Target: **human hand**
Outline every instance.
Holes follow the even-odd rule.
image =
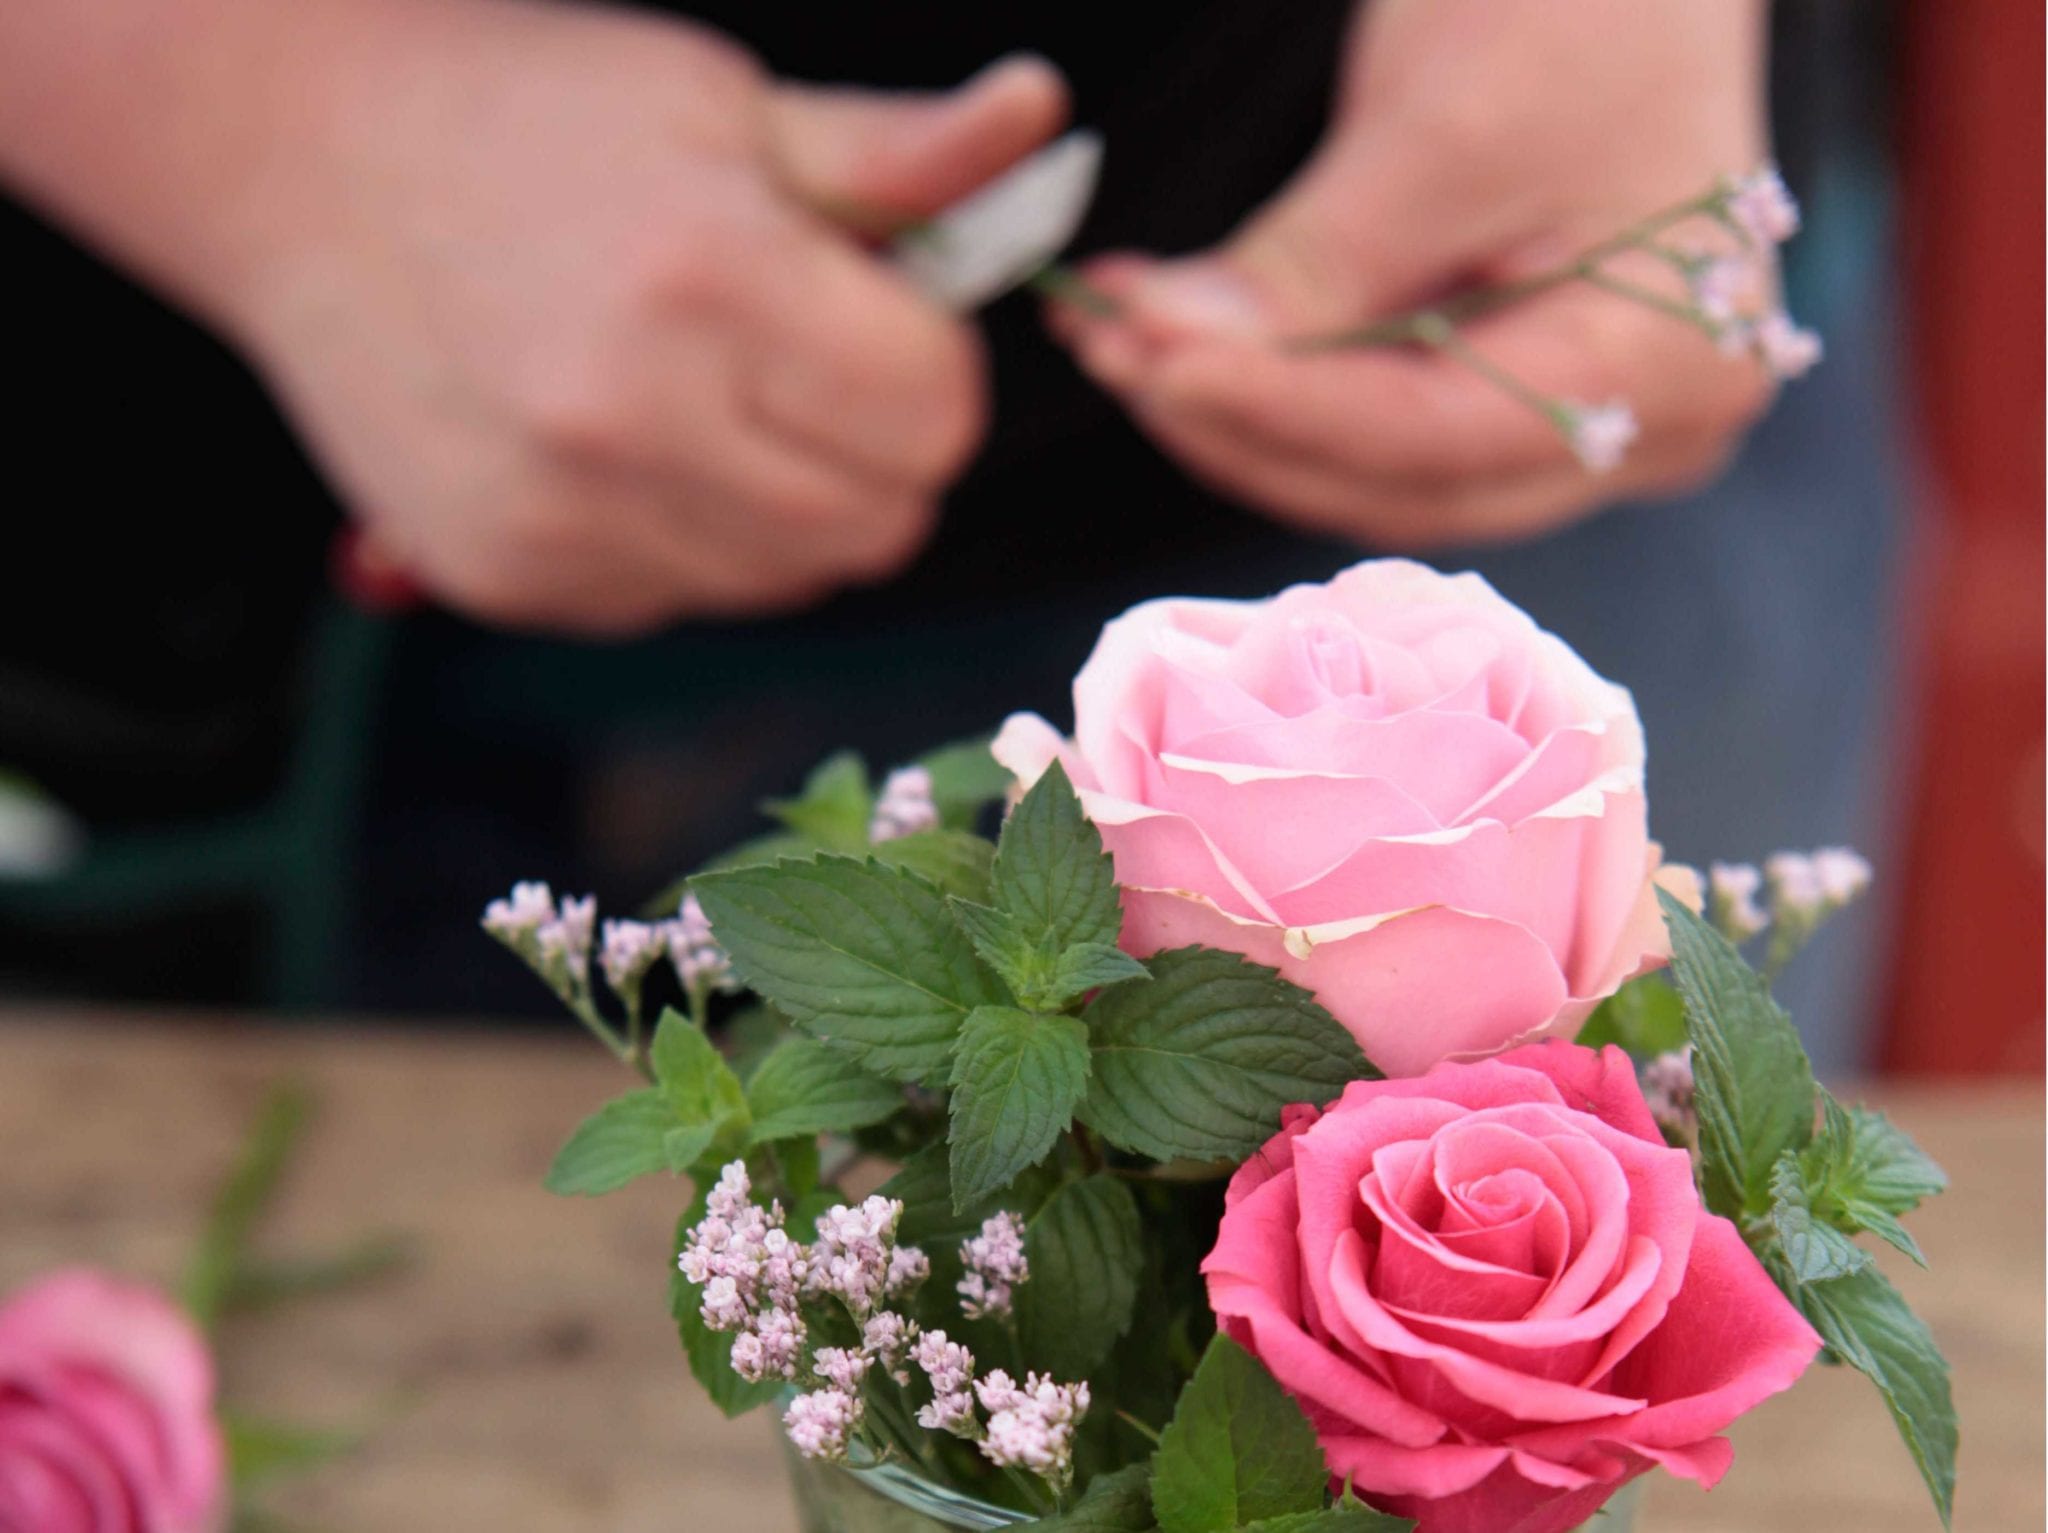
[[[773,611],[895,570],[925,538],[938,495],[976,446],[984,426],[983,363],[971,329],[924,301],[840,225],[845,218],[910,219],[948,203],[1050,137],[1066,115],[1062,82],[1042,62],[1011,60],[948,94],[918,97],[778,84],[717,35],[621,11],[488,0],[400,7],[338,36],[288,175],[268,186],[252,254],[213,307],[254,358],[347,501],[365,520],[376,556],[458,609],[497,623],[599,633],[636,631],[677,617]]]
[[[1641,437],[1620,470],[1597,480],[1575,462],[1550,421],[1440,351],[1288,350],[1275,341],[1331,333],[1475,283],[1509,281],[1558,262],[1650,211],[1763,159],[1763,10],[1756,0],[1558,0],[1542,6],[1501,6],[1486,0],[1375,0],[1355,20],[1336,110],[1325,142],[1297,177],[1218,249],[1181,261],[1110,255],[1081,273],[1118,306],[1113,316],[1057,307],[1052,320],[1090,375],[1120,397],[1142,428],[1198,476],[1282,519],[1387,546],[1414,547],[1535,535],[1622,495],[1673,490],[1709,476],[1766,398],[1758,368],[1669,317],[1584,287],[1563,287],[1469,326],[1471,347],[1550,395],[1592,403],[1624,395],[1641,423]]]

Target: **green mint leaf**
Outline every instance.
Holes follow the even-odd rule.
[[[1084,1013],[1094,1041],[1093,1078],[1079,1118],[1119,1147],[1160,1160],[1240,1161],[1278,1131],[1281,1108],[1296,1103],[1323,1104],[1341,1092],[1346,1083],[1375,1074],[1352,1038],[1307,992],[1231,952],[1185,947],[1149,959],[1150,981],[1106,990]]]
[[[972,831],[986,806],[1005,795],[1012,781],[1011,773],[990,755],[990,739],[985,737],[941,747],[921,757],[917,764],[923,766],[931,777],[933,802],[945,827]]]
[[[920,874],[945,893],[969,901],[985,901],[990,895],[994,847],[987,839],[958,830],[934,829],[883,841],[873,848],[873,857],[886,865],[904,867]]]
[[[646,1174],[676,1170],[665,1151],[665,1136],[677,1126],[673,1110],[661,1091],[650,1087],[611,1100],[582,1122],[557,1154],[545,1177],[545,1189],[559,1195],[602,1195]]]
[[[733,1334],[711,1331],[701,1316],[702,1290],[683,1276],[672,1258],[670,1265],[670,1306],[692,1374],[720,1411],[729,1418],[737,1417],[774,1400],[786,1384],[775,1377],[749,1384],[732,1371],[730,1357]],[[705,1195],[701,1190],[677,1225],[672,1254],[680,1256],[688,1231],[705,1215]],[[792,1216],[793,1238],[803,1239],[808,1227],[798,1225]]]
[[[231,1413],[222,1422],[231,1481],[238,1494],[277,1476],[306,1472],[363,1446],[364,1435],[361,1431],[311,1428]]]
[[[1182,1392],[1153,1460],[1151,1490],[1154,1511],[1164,1533],[1225,1533],[1267,1519],[1322,1510],[1328,1472],[1313,1429],[1301,1410],[1254,1357],[1220,1334],[1211,1341],[1195,1373]]]
[[[1079,1501],[1064,1513],[1031,1524],[1036,1533],[1153,1533],[1157,1526],[1152,1514],[1149,1486],[1150,1466],[1142,1463],[1093,1477]]]
[[[1081,942],[1115,945],[1121,928],[1121,913],[1112,862],[1095,827],[1087,820],[1062,766],[1055,761],[1016,807],[1003,827],[993,870],[994,903],[1030,938],[1049,932],[1056,951]]]
[[[1815,1213],[1843,1231],[1871,1231],[1923,1267],[1926,1260],[1918,1245],[1895,1217],[1947,1187],[1946,1174],[1880,1112],[1843,1107],[1830,1093],[1822,1092],[1823,1111],[1820,1131],[1800,1157],[1802,1175]]]
[[[1648,974],[1629,982],[1596,1008],[1576,1038],[1584,1046],[1618,1045],[1640,1060],[1683,1048],[1688,1040],[1683,1004],[1677,992],[1661,974]]]
[[[1415,1521],[1379,1511],[1357,1502],[1348,1502],[1319,1511],[1292,1514],[1266,1519],[1247,1525],[1244,1533],[1409,1533],[1416,1525]],[[1599,1524],[1597,1520],[1588,1527],[1597,1533]]]
[[[1048,932],[1035,939],[1008,913],[981,904],[954,898],[948,900],[948,909],[957,926],[969,938],[980,957],[996,972],[1022,1002],[1034,997],[1049,981],[1059,956]]]
[[[873,797],[864,763],[856,753],[840,751],[811,771],[798,798],[764,802],[762,810],[818,848],[851,853],[867,848]]]
[[[1072,1122],[1075,1107],[1088,1087],[1089,1055],[1086,1030],[1076,1018],[1032,1014],[1006,1007],[986,1006],[971,1013],[962,1027],[951,1073],[950,1128],[952,1196],[956,1212],[1007,1186],[1017,1174],[1041,1159]]]
[[[1072,945],[1060,953],[1044,1004],[1057,1007],[1088,993],[1132,980],[1149,978],[1149,972],[1143,964],[1112,945],[1091,942]]]
[[[758,1144],[780,1139],[848,1132],[886,1120],[904,1104],[901,1087],[865,1071],[830,1046],[809,1038],[792,1038],[775,1047],[759,1064],[746,1085],[746,1098],[753,1118],[749,1143]]]
[[[1837,1280],[1792,1285],[1790,1295],[1838,1358],[1868,1376],[1877,1387],[1924,1480],[1944,1527],[1951,1523],[1958,1433],[1947,1364],[1929,1331],[1885,1277],[1872,1266]]]
[[[721,1152],[742,1145],[750,1116],[742,1084],[713,1044],[691,1020],[673,1008],[664,1009],[648,1049],[658,1088],[670,1106],[674,1126],[711,1130],[705,1144]]]
[[[1131,1325],[1145,1251],[1136,1199],[1124,1181],[1102,1174],[1063,1186],[1051,1196],[1027,1226],[1025,1243],[1030,1277],[1016,1291],[1017,1317],[1023,1354],[1036,1367],[1068,1380],[1089,1377]]]
[[[701,876],[692,885],[740,977],[804,1031],[844,1049],[869,1070],[896,1080],[942,1084],[961,1023],[976,1006],[1005,1004],[1009,997],[950,918],[939,890],[918,875],[869,862],[826,856],[807,863],[790,862]]]
[[[663,1137],[662,1145],[664,1158],[670,1170],[679,1174],[687,1172],[701,1160],[705,1159],[720,1136],[717,1128],[709,1124],[697,1123],[672,1127]]]
[[[1846,1277],[1871,1265],[1872,1256],[1855,1245],[1851,1236],[1814,1214],[1799,1155],[1789,1150],[1779,1157],[1770,1179],[1773,1198],[1770,1219],[1793,1277],[1803,1283]]]
[[[1720,935],[1680,901],[1660,889],[1659,898],[1672,941],[1671,969],[1684,1007],[1693,1056],[1700,1135],[1702,1190],[1709,1209],[1728,1217],[1767,1212],[1771,1204],[1770,1177],[1780,1154],[1806,1146],[1813,1132],[1815,1087],[1808,1058],[1788,1017],[1770,996],[1767,984]]]

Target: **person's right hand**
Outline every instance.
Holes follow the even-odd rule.
[[[254,359],[384,558],[448,604],[490,622],[589,633],[635,632],[681,616],[726,616],[781,609],[897,570],[923,542],[940,492],[977,445],[984,426],[983,365],[972,330],[923,300],[842,226],[862,213],[912,219],[955,199],[1055,133],[1067,112],[1062,81],[1040,61],[1011,60],[946,95],[913,96],[777,84],[722,37],[623,11],[499,0],[350,7],[361,24],[338,28],[270,168],[237,208],[247,248],[202,302]]]

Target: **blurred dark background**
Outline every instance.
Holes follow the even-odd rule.
[[[1025,707],[1066,719],[1065,687],[1105,618],[1163,591],[1250,595],[1331,573],[1359,550],[1295,537],[1190,486],[1077,377],[1022,296],[989,312],[1000,426],[924,558],[902,582],[799,618],[600,648],[492,634],[435,611],[388,612],[329,569],[340,513],[253,378],[217,344],[19,210],[0,202],[0,258],[30,305],[10,334],[28,387],[11,412],[15,551],[0,619],[0,763],[35,786],[0,790],[0,986],[6,993],[432,1016],[552,1015],[537,986],[476,933],[476,911],[516,877],[543,877],[624,911],[753,827],[752,805],[843,744],[882,768]],[[1774,107],[1780,158],[1809,218],[1788,267],[1793,310],[1827,337],[1829,361],[1786,394],[1720,485],[1678,505],[1617,509],[1537,546],[1435,555],[1445,567],[1476,567],[1636,694],[1652,740],[1652,825],[1679,859],[1758,859],[1776,847],[1855,842],[1878,864],[1879,894],[1801,961],[1789,998],[1824,1068],[2038,1072],[2042,1045],[2043,548],[2040,6],[2008,0],[1918,5],[1789,0],[1776,8]],[[1290,6],[1284,34],[1264,6],[1210,4],[1144,41],[1105,41],[1099,8],[1047,6],[1016,16],[894,8],[729,7],[779,70],[884,83],[950,83],[1005,49],[1031,45],[1070,69],[1080,109],[1111,146],[1105,182],[1079,249],[1205,245],[1282,180],[1320,133],[1344,4]]]

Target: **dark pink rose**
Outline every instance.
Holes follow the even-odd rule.
[[[1355,1083],[1328,1110],[1294,1109],[1280,1133],[1232,1179],[1216,1247],[1202,1266],[1220,1326],[1262,1360],[1314,1420],[1331,1472],[1383,1509],[1420,1519],[1419,1533],[1562,1533],[1579,1525],[1626,1481],[1654,1465],[1711,1486],[1731,1462],[1726,1425],[1800,1376],[1821,1343],[1775,1286],[1729,1221],[1703,1211],[1685,1152],[1667,1147],[1648,1113],[1626,1054],[1549,1041],[1476,1063],[1443,1063],[1419,1078]]]
[[[224,1442],[214,1411],[214,1370],[205,1342],[188,1318],[160,1293],[85,1270],[67,1270],[44,1277],[0,1306],[0,1533],[215,1533],[226,1515]]]
[[[1262,601],[1170,599],[1144,603],[1109,624],[1074,684],[1075,732],[1068,741],[1036,715],[1013,715],[994,744],[997,758],[1028,783],[1058,756],[1113,856],[1124,895],[1124,945],[1137,956],[1194,942],[1244,953],[1313,991],[1387,1074],[1415,1075],[1444,1057],[1476,1057],[1546,1036],[1571,1037],[1601,998],[1667,954],[1651,880],[1660,858],[1647,833],[1643,735],[1631,698],[1474,574],[1447,576],[1409,561],[1379,559]]]

